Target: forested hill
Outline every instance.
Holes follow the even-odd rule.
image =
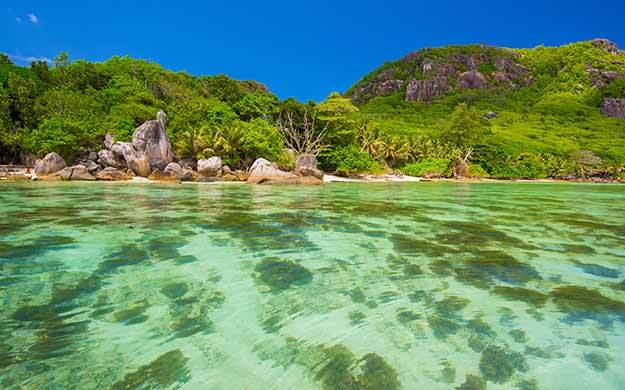
[[[396,61],[386,63],[367,75],[348,90],[345,94],[359,105],[361,113],[374,127],[399,136],[425,135],[434,138],[450,125],[454,110],[464,103],[464,108],[478,116],[489,115],[487,134],[477,140],[466,140],[475,144],[472,161],[496,176],[555,176],[574,168],[564,166],[582,163],[611,165],[617,171],[625,162],[625,55],[615,44],[603,38],[556,47],[538,47],[531,49],[510,49],[480,45],[452,46],[415,51]]]
[[[55,151],[70,162],[90,151],[101,150],[105,134],[112,133],[117,140],[128,140],[134,129],[163,109],[169,118],[167,130],[176,158],[221,156],[230,167],[246,168],[259,156],[292,168],[294,155],[305,152],[317,154],[321,169],[346,175],[368,172],[398,171],[419,176],[469,176],[511,178],[553,178],[625,177],[625,54],[608,40],[594,40],[557,47],[510,49],[479,45],[453,46],[416,51],[395,62],[389,62],[369,74],[342,95],[334,92],[323,102],[280,101],[259,82],[234,80],[224,75],[196,77],[182,72],[171,72],[154,63],[118,56],[104,62],[70,61],[66,53],[59,54],[53,65],[38,61],[25,68],[12,63],[8,56],[0,55],[0,163],[25,162]]]
[[[123,57],[115,57],[101,64],[82,61],[70,62],[66,53],[60,53],[52,67],[45,62],[34,62],[28,67],[15,66],[6,55],[0,56],[0,158],[1,162],[17,162],[29,153],[39,157],[49,152],[57,152],[70,161],[81,153],[102,148],[105,134],[110,133],[120,140],[129,140],[135,127],[155,117],[157,111],[164,110],[170,118],[168,132],[177,155],[199,157],[203,152],[211,153],[233,154],[232,158],[244,157],[223,148],[236,147],[250,155],[262,154],[278,159],[283,147],[281,136],[262,119],[276,114],[280,108],[278,100],[264,85],[254,81],[237,81],[225,76],[195,77],[183,72],[169,71],[154,63]],[[241,133],[248,133],[246,140],[242,139]]]

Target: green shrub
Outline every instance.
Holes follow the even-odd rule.
[[[361,151],[359,147],[355,145],[349,145],[349,146],[328,150],[319,155],[319,164],[322,170],[330,172],[334,172],[338,175],[346,176],[361,173],[374,173],[381,172],[381,168],[378,163],[368,153]]]
[[[468,172],[469,176],[469,177],[476,178],[486,178],[490,177],[489,173],[484,170],[480,165],[476,164],[469,164]]]
[[[428,177],[447,177],[451,176],[451,171],[450,166],[451,162],[449,159],[435,158],[428,157],[416,163],[408,164],[401,168],[401,172],[407,175],[421,177],[427,176]]]

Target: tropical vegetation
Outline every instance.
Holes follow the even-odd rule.
[[[111,133],[119,140],[129,140],[134,128],[163,110],[169,117],[167,130],[177,157],[204,158],[219,154],[230,167],[247,168],[258,156],[274,161],[284,168],[292,168],[294,155],[301,153],[315,153],[322,170],[343,175],[395,171],[417,176],[451,176],[459,174],[480,177],[517,178],[623,176],[625,162],[625,119],[607,117],[600,109],[605,98],[625,99],[625,54],[610,53],[588,41],[563,46],[516,50],[473,45],[426,49],[397,61],[387,63],[362,79],[344,94],[332,93],[322,102],[299,102],[292,98],[281,101],[259,82],[234,80],[224,75],[198,77],[182,72],[169,71],[154,63],[123,57],[114,57],[104,62],[71,61],[67,53],[59,54],[52,65],[38,60],[27,67],[14,65],[8,56],[0,54],[0,163],[14,163],[55,151],[70,161],[88,152],[101,149],[105,134]],[[411,81],[428,79],[424,63],[446,64],[459,58],[479,59],[477,69],[488,77],[489,86],[484,88],[463,88],[455,75],[450,77],[448,89],[426,101],[405,99]],[[491,80],[500,58],[525,68],[526,83],[512,86]],[[387,93],[370,92],[364,99],[357,91],[365,90],[383,75],[392,73],[401,86]],[[598,82],[593,72],[610,72],[611,80]],[[414,67],[413,58],[418,58],[420,67]]]

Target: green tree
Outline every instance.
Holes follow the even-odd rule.
[[[234,108],[240,118],[245,121],[249,121],[256,118],[267,118],[275,115],[278,111],[278,99],[273,95],[263,91],[257,91],[252,93],[247,93],[235,104]]]
[[[13,64],[9,57],[5,54],[4,53],[0,53],[0,65],[4,65],[4,64],[8,65],[12,65]]]
[[[62,51],[55,57],[54,61],[55,67],[60,68],[67,67],[69,64],[69,55],[66,51]]]
[[[30,79],[24,78],[15,73],[11,73],[8,80],[9,94],[11,101],[11,106],[12,116],[17,126],[24,128],[36,128],[37,120],[35,109],[36,95],[37,97],[36,84]]]
[[[483,116],[476,112],[471,110],[465,103],[459,103],[456,107],[451,115],[448,125],[444,127],[441,133],[441,139],[445,142],[455,147],[462,149],[466,149],[472,147],[480,141],[489,131],[488,123]]]
[[[335,92],[328,96],[328,98],[317,107],[319,114],[319,119],[324,122],[328,123],[327,136],[327,142],[336,146],[343,146],[357,143],[358,130],[357,125],[357,118],[356,113],[360,110],[347,98],[343,97],[339,94]]]

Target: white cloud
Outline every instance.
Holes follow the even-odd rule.
[[[39,22],[39,18],[35,15],[31,13],[29,14],[27,14],[28,19],[31,23],[36,24]]]
[[[11,60],[15,62],[24,63],[30,64],[31,62],[38,61],[44,61],[50,63],[54,62],[52,60],[46,57],[42,56],[39,57],[35,56],[27,56],[8,54],[10,55],[8,55]]]
[[[22,22],[22,18],[18,16],[18,17],[15,18],[15,19],[17,23],[21,23]]]

